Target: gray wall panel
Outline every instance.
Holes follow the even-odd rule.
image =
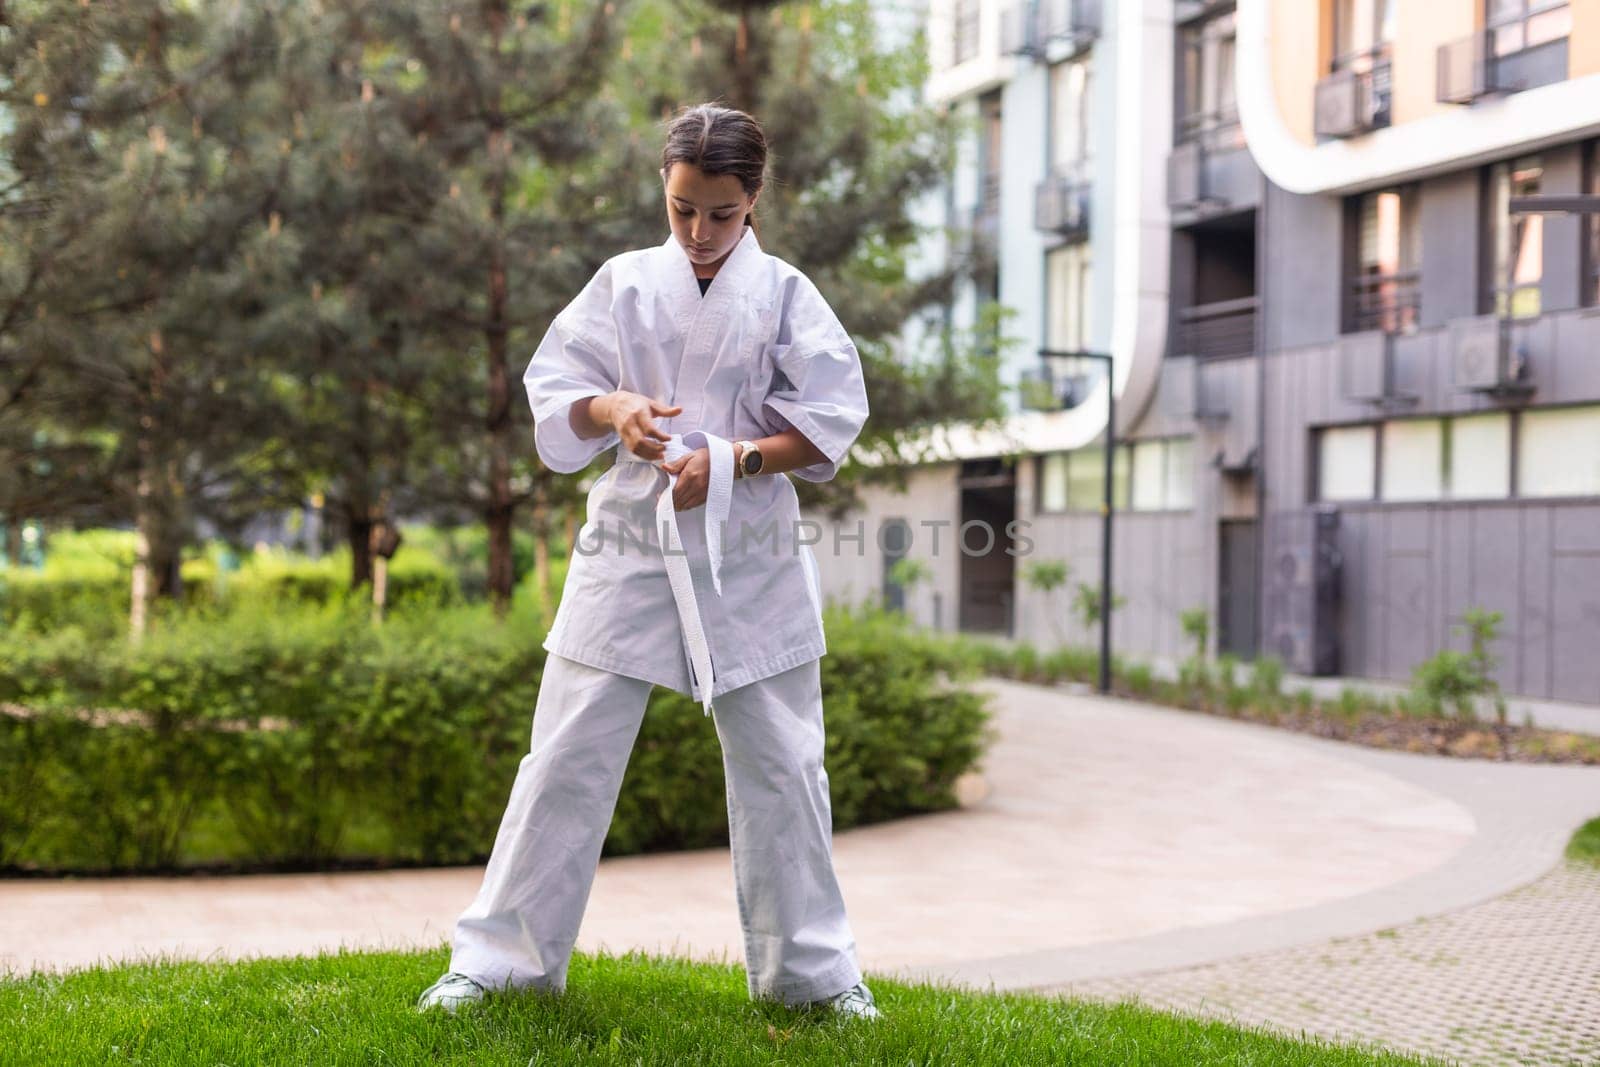
[[[1258,291],[1264,292],[1265,341],[1268,351],[1328,340],[1341,332],[1341,271],[1329,267],[1339,264],[1343,230],[1343,206],[1338,198],[1291,194],[1267,182],[1264,203],[1266,243],[1265,254],[1258,254]]]
[[[1419,203],[1422,250],[1420,323],[1425,327],[1443,325],[1451,319],[1477,314],[1479,302],[1478,270],[1481,229],[1479,210],[1480,172],[1473,169],[1424,181],[1421,185]]]
[[[1554,666],[1551,696],[1557,699],[1600,704],[1600,599],[1600,554],[1557,553],[1552,559],[1554,589],[1553,614],[1555,629],[1553,654]]]
[[[1551,552],[1552,516],[1550,508],[1526,507],[1521,509],[1522,624],[1517,691],[1525,693],[1548,693],[1551,689],[1551,656],[1553,633],[1551,606],[1552,561]]]
[[[1486,507],[1470,509],[1465,513],[1471,517],[1472,559],[1471,607],[1502,612],[1501,639],[1493,650],[1499,661],[1495,676],[1506,688],[1515,689],[1518,684],[1516,668],[1519,657],[1516,653],[1522,638],[1522,602],[1520,517],[1514,508]],[[1453,626],[1461,620],[1456,614],[1448,619]],[[1458,635],[1456,639],[1462,648],[1467,646],[1466,640]]]

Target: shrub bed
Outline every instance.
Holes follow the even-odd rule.
[[[498,625],[484,606],[399,615],[375,628],[360,604],[336,603],[168,619],[136,647],[70,626],[44,635],[11,632],[0,643],[0,868],[21,871],[133,872],[222,866],[231,869],[307,869],[352,864],[476,863],[486,856],[529,735],[545,655],[538,615],[518,610]],[[954,806],[953,783],[981,754],[987,713],[981,697],[949,683],[972,670],[962,656],[913,635],[892,617],[834,612],[828,618],[830,650],[822,671],[835,828]],[[698,705],[663,688],[652,695],[606,844],[607,854],[712,846],[728,841],[720,747]]]

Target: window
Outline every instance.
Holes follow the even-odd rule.
[[[1507,413],[1395,420],[1383,424],[1380,498],[1392,502],[1476,499],[1502,499],[1510,496],[1511,442],[1511,418]]]
[[[1524,412],[1520,417],[1518,483],[1520,496],[1600,496],[1600,405]]]
[[[1448,420],[1446,464],[1448,492],[1452,499],[1492,499],[1509,497],[1511,490],[1511,416],[1503,412],[1481,415],[1456,417]]]
[[[1090,245],[1086,242],[1076,242],[1052,250],[1046,254],[1047,300],[1046,346],[1052,349],[1064,351],[1080,351],[1089,348],[1090,312]]]
[[[979,105],[981,125],[979,168],[979,214],[998,216],[1000,185],[1000,167],[1002,156],[1002,111],[1000,94],[994,93],[982,98]]]
[[[1370,425],[1326,428],[1319,432],[1317,454],[1318,498],[1325,501],[1350,501],[1371,500],[1375,498],[1377,427]]]
[[[960,64],[976,57],[979,43],[981,7],[980,0],[953,0],[953,32],[954,36],[953,57],[954,64]]]
[[[1050,69],[1051,143],[1051,169],[1056,174],[1082,173],[1090,155],[1089,126],[1090,104],[1090,67],[1087,59],[1074,59],[1055,64]]]
[[[1131,485],[1131,509],[1135,511],[1178,510],[1189,509],[1193,504],[1193,455],[1192,440],[1187,437],[1161,440],[1141,441],[1127,446],[1131,453],[1132,480]]]
[[[1485,24],[1493,56],[1505,56],[1570,36],[1572,26],[1572,14],[1566,0],[1486,0]]]
[[[1070,452],[1052,453],[1044,456],[1040,468],[1040,487],[1039,496],[1041,512],[1098,512],[1103,504],[1104,468],[1104,449],[1099,447],[1087,447]],[[1129,505],[1129,445],[1118,446],[1114,459],[1113,482],[1113,506],[1125,510]]]
[[[1377,191],[1362,195],[1356,202],[1355,273],[1352,281],[1351,326],[1356,331],[1379,329],[1387,333],[1410,333],[1417,328],[1420,299],[1420,253],[1421,237],[1415,185],[1395,190]]]
[[[1415,419],[1388,422],[1382,428],[1383,440],[1381,480],[1382,498],[1387,501],[1405,502],[1441,499],[1445,494],[1444,445],[1444,422],[1438,419]]]
[[[1480,414],[1391,420],[1378,425],[1327,428],[1319,432],[1318,457],[1319,498],[1326,501],[1366,501],[1376,499],[1395,504],[1433,501],[1506,499],[1511,495],[1512,416],[1505,412]]]
[[[1041,512],[1059,512],[1067,510],[1068,503],[1069,453],[1060,452],[1047,454],[1041,460],[1039,507]]]
[[[1205,147],[1216,149],[1242,146],[1244,142],[1238,119],[1235,95],[1234,63],[1235,51],[1235,13],[1231,11],[1186,24],[1179,28],[1178,64],[1178,118],[1176,142],[1200,141]]]
[[[1332,65],[1333,70],[1367,70],[1380,52],[1385,54],[1394,37],[1397,0],[1337,0],[1334,6],[1334,33],[1335,47]]]
[[[1492,242],[1492,276],[1487,287],[1493,295],[1492,311],[1505,317],[1509,305],[1511,316],[1518,318],[1538,316],[1541,302],[1543,216],[1538,214],[1510,215],[1509,198],[1539,194],[1542,176],[1542,162],[1539,156],[1529,156],[1512,161],[1498,163],[1491,168],[1489,182]]]

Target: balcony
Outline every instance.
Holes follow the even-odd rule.
[[[1513,37],[1507,36],[1508,27],[1496,27],[1478,31],[1469,36],[1438,47],[1436,72],[1436,98],[1440,103],[1468,104],[1487,96],[1521,91],[1566,80],[1568,76],[1568,39],[1564,36],[1525,46],[1526,33]]]
[[[1081,48],[1098,34],[1100,26],[1100,0],[1017,0],[1002,13],[1001,32],[1001,50],[1006,55],[1023,55],[1038,60],[1044,59],[1050,44],[1057,41],[1069,42],[1074,48]]]
[[[1036,230],[1070,236],[1082,236],[1087,234],[1089,225],[1090,183],[1079,174],[1071,173],[1053,173],[1035,187],[1034,224]]]
[[[1351,326],[1353,331],[1380,330],[1387,334],[1404,334],[1417,330],[1420,304],[1420,274],[1417,270],[1357,278],[1352,285],[1351,300]]]
[[[1334,73],[1318,82],[1315,88],[1314,107],[1315,135],[1320,138],[1345,138],[1389,126],[1391,121],[1392,65],[1385,48],[1341,61]]]
[[[1217,359],[1251,354],[1255,348],[1255,332],[1258,298],[1251,296],[1177,309],[1173,342],[1169,350],[1173,356],[1192,356],[1202,359]]]

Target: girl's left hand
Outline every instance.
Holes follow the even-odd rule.
[[[674,461],[657,464],[660,468],[676,475],[673,494],[674,509],[680,511],[689,510],[703,505],[706,501],[709,483],[709,452],[707,448],[699,448]]]

